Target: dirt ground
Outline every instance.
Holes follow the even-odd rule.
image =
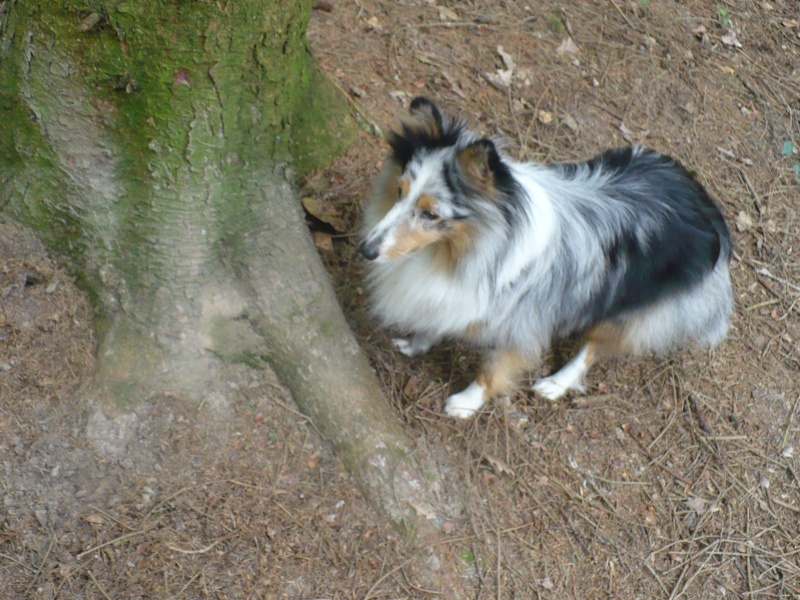
[[[465,509],[450,522],[446,552],[476,598],[788,598],[800,598],[800,432],[800,14],[796,0],[571,0],[534,2],[414,0],[404,1],[319,1],[309,30],[314,53],[351,101],[364,130],[348,154],[307,180],[303,193],[336,215],[329,225],[308,217],[344,308],[409,436],[438,448],[457,478]],[[724,207],[737,241],[732,267],[737,312],[728,340],[712,353],[692,352],[666,360],[615,361],[594,368],[588,394],[556,403],[542,401],[525,385],[509,403],[493,405],[469,422],[455,422],[441,414],[448,389],[466,384],[476,365],[476,354],[463,347],[440,347],[416,360],[399,356],[365,314],[356,236],[359,207],[386,149],[376,131],[391,129],[413,95],[427,95],[478,130],[505,140],[510,154],[538,161],[582,159],[610,146],[639,142],[673,155],[690,167]],[[74,410],[92,362],[91,308],[69,274],[27,234],[0,220],[0,596],[11,598],[430,598],[413,578],[414,555],[361,498],[333,455],[272,373],[219,365],[233,402],[229,425],[213,437],[198,434],[198,413],[167,394],[150,402],[141,422],[168,423],[159,444],[141,449],[150,460],[98,455],[85,444],[87,416]],[[567,358],[569,344],[557,347],[544,371]]]

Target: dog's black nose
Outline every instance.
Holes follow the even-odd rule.
[[[365,241],[360,245],[359,249],[362,255],[367,259],[371,261],[377,258],[379,254],[378,250],[374,247],[370,245]]]

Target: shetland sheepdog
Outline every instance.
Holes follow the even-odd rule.
[[[410,103],[410,119],[388,138],[391,154],[377,179],[366,211],[361,253],[369,260],[368,286],[373,314],[385,325],[413,335],[395,340],[398,350],[412,357],[444,338],[465,340],[485,349],[477,377],[466,389],[447,398],[445,410],[449,416],[464,418],[474,415],[489,399],[510,393],[523,371],[536,367],[553,339],[580,334],[586,342],[574,358],[554,374],[536,381],[534,391],[553,400],[572,390],[583,390],[584,374],[598,358],[625,353],[665,352],[692,342],[709,348],[725,337],[734,305],[729,270],[731,236],[719,208],[694,176],[672,158],[638,146],[609,150],[583,163],[543,164],[514,162],[491,140],[469,132],[464,123],[445,118],[435,103],[419,96]]]

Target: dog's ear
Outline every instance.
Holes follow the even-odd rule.
[[[485,193],[490,194],[496,190],[496,184],[497,174],[504,170],[502,162],[494,143],[488,139],[479,139],[458,152],[457,161],[466,181],[473,187]]]
[[[409,109],[410,114],[425,130],[432,139],[437,139],[441,137],[443,129],[443,117],[439,108],[434,102],[427,98],[420,96],[414,98],[411,102]]]

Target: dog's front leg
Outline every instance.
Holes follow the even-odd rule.
[[[394,345],[399,351],[407,356],[412,357],[425,352],[438,340],[434,337],[423,333],[419,333],[409,338],[393,338],[392,341]]]
[[[460,418],[468,418],[476,414],[488,400],[511,393],[516,386],[518,377],[525,367],[527,362],[524,356],[515,349],[497,349],[489,351],[483,358],[477,378],[463,391],[452,395],[446,400],[445,411],[449,416]]]

